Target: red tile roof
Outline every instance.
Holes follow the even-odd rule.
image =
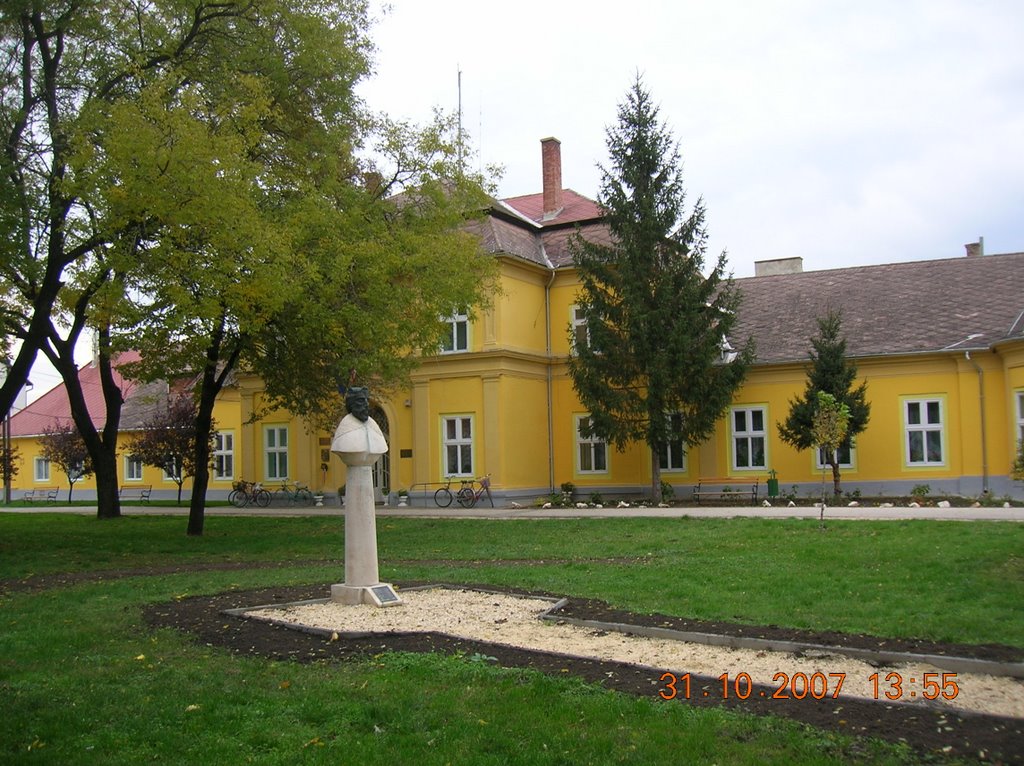
[[[67,396],[65,386],[62,384],[49,391],[20,411],[11,416],[11,437],[30,436],[42,434],[46,429],[56,426],[73,425],[70,413],[70,403]],[[79,376],[88,411],[94,424],[99,428],[105,423],[106,412],[98,368],[90,363],[79,369]],[[122,390],[125,400],[137,388],[136,384],[122,377],[115,366],[113,372],[115,381]],[[127,362],[138,361],[139,355],[135,351],[119,355],[118,362]]]
[[[563,207],[556,217],[544,221],[543,193],[527,195],[505,199],[504,203],[511,207],[528,219],[547,227],[567,224],[590,220],[598,218],[602,215],[601,210],[596,202],[576,193],[570,189],[563,189],[562,195]]]

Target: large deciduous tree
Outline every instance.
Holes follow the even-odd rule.
[[[652,456],[652,497],[661,496],[660,455],[669,443],[696,444],[706,440],[728,406],[754,355],[751,340],[733,353],[728,340],[741,296],[726,273],[726,255],[723,251],[708,274],[704,274],[707,239],[704,203],[699,199],[687,216],[679,150],[639,77],[618,109],[618,122],[606,132],[611,165],[603,170],[598,198],[611,235],[610,245],[591,242],[576,236],[571,250],[582,285],[577,304],[587,332],[577,334],[568,368],[581,402],[590,412],[584,435],[604,438],[620,449],[633,440],[649,444]]]
[[[455,214],[479,205],[480,186],[449,159],[456,154],[438,131],[387,130],[364,110],[353,88],[371,69],[366,0],[248,0],[211,3],[192,0],[65,2],[47,6],[19,0],[0,9],[3,57],[13,77],[0,82],[4,141],[0,225],[10,228],[0,268],[3,320],[23,342],[11,376],[0,393],[2,407],[41,349],[58,366],[70,393],[73,415],[95,460],[100,516],[117,516],[116,439],[121,400],[109,362],[119,348],[137,347],[144,361],[124,371],[140,380],[198,375],[196,474],[188,532],[201,535],[213,401],[238,365],[266,374],[272,399],[322,408],[326,379],[343,367],[355,367],[370,380],[381,368],[390,381],[399,365],[380,361],[403,358],[416,343],[437,330],[436,314],[451,313],[454,294],[478,296],[488,289],[487,262],[450,229]],[[107,422],[98,434],[75,387],[74,343],[86,327],[97,328]],[[382,174],[358,157],[372,135],[398,160]],[[385,198],[408,184],[402,205]]]
[[[870,418],[870,405],[866,398],[867,384],[863,381],[856,387],[857,365],[846,357],[846,340],[842,333],[842,315],[840,310],[829,310],[825,316],[817,318],[818,336],[809,339],[812,347],[809,356],[811,363],[807,371],[807,380],[803,396],[790,401],[790,408],[786,420],[778,425],[781,440],[801,450],[820,448],[815,431],[815,415],[819,408],[819,392],[829,394],[837,405],[845,406],[849,414],[844,438],[839,448],[825,449],[821,458],[832,470],[834,495],[839,496],[841,492],[840,451],[849,449],[855,437],[865,430]]]

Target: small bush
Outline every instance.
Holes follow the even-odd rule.
[[[675,495],[675,491],[673,486],[667,482],[662,481],[660,486],[661,492],[661,501],[667,504],[673,502]]]
[[[930,492],[930,485],[926,484],[921,484],[913,487],[910,493],[918,502],[923,502]]]

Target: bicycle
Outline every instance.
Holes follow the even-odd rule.
[[[465,508],[473,508],[485,493],[491,504],[492,508],[494,507],[493,499],[490,493],[490,479],[489,474],[475,481],[473,480],[463,481],[463,486],[459,491],[457,497],[459,504]],[[479,489],[474,490],[474,484],[479,482]]]
[[[434,495],[435,504],[439,507],[447,507],[451,505],[454,496],[450,489],[451,484],[453,477],[448,475],[447,480],[447,484],[436,491]]]
[[[283,482],[279,488],[274,490],[274,495],[282,494],[285,497],[289,505],[311,505],[313,502],[313,496],[307,485],[298,483],[290,484]]]
[[[243,480],[239,480],[233,484],[233,489],[228,497],[228,501],[234,506],[240,508],[251,504],[261,507],[267,507],[271,500],[271,495],[267,490],[263,489],[261,484],[257,482],[250,482]]]

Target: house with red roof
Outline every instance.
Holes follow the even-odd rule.
[[[822,474],[821,455],[797,451],[780,440],[778,426],[805,385],[810,338],[817,334],[817,318],[841,309],[848,356],[856,362],[871,404],[871,422],[841,456],[844,489],[861,497],[953,494],[979,498],[1024,497],[1024,487],[1009,476],[1017,445],[1024,437],[1024,253],[985,255],[978,243],[960,257],[806,272],[800,258],[758,263],[756,276],[735,280],[743,297],[733,341],[753,337],[759,357],[712,437],[704,444],[678,445],[662,456],[661,475],[685,499],[701,481],[755,487],[763,500],[769,476],[779,481],[781,495],[820,493]],[[436,354],[424,354],[405,391],[373,400],[373,416],[387,436],[391,450],[374,468],[380,493],[408,490],[414,503],[432,505],[437,488],[489,475],[494,496],[526,505],[571,483],[582,500],[643,494],[651,482],[651,451],[639,443],[620,452],[580,431],[586,417],[567,372],[571,335],[582,330],[575,308],[580,285],[567,242],[576,233],[598,241],[609,236],[596,201],[561,185],[561,143],[552,137],[541,141],[541,192],[492,202],[484,217],[467,224],[486,252],[499,261],[501,290],[487,309],[445,318],[451,333]],[[330,436],[284,411],[264,412],[261,381],[240,374],[218,402],[218,467],[210,495],[225,496],[237,479],[255,480],[271,488],[292,482],[306,484],[331,502],[345,483],[345,467],[330,452]],[[13,417],[23,457],[33,462],[32,435],[67,415],[59,391]],[[170,494],[174,485],[148,469],[139,477],[125,454],[124,481],[142,481]],[[43,481],[31,467],[17,475],[18,488],[29,489]],[[146,402],[139,388],[127,398],[126,410]]]

